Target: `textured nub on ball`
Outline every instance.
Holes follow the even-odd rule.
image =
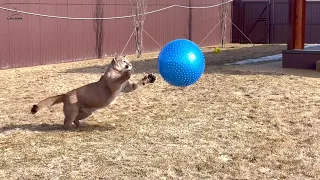
[[[158,59],[158,68],[161,75],[165,81],[172,85],[177,86],[187,86],[191,85],[195,83],[199,80],[203,73],[205,69],[205,59],[203,54],[199,46],[193,42],[189,40],[185,39],[177,39],[170,42],[164,46],[160,52]]]

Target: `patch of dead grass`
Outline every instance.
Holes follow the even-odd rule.
[[[48,96],[65,92],[79,86],[98,80],[100,76],[100,72],[110,59],[6,70],[0,72],[0,103],[1,107],[0,116],[0,179],[50,179],[54,178],[69,179],[141,179],[178,178],[187,179],[320,179],[319,106],[320,98],[319,79],[277,74],[262,74],[251,72],[234,71],[225,67],[212,65],[232,61],[237,58],[252,58],[247,48],[242,54],[238,49],[232,54],[233,50],[225,51],[220,60],[213,54],[207,53],[207,62],[213,62],[207,66],[206,72],[196,85],[185,88],[178,88],[170,86],[161,79],[159,73],[157,83],[131,93],[120,96],[114,104],[95,113],[86,121],[87,127],[71,132],[60,130],[63,118],[61,104],[41,111],[34,116],[29,113],[32,104]],[[138,73],[133,78],[137,79],[142,76],[139,72],[156,71],[153,60],[133,60]],[[262,52],[252,52],[252,56],[264,56]],[[145,59],[155,58],[156,54],[145,55]],[[83,71],[68,72],[72,69],[82,69]],[[97,73],[85,73],[86,68]],[[261,46],[261,49],[267,49],[272,46]],[[270,50],[264,54],[270,53],[277,50]],[[207,52],[213,49],[207,48]]]

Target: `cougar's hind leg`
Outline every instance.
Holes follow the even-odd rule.
[[[78,108],[76,104],[72,104],[66,103],[63,107],[63,111],[65,116],[64,123],[64,128],[66,129],[70,129],[72,128],[72,124],[76,118],[78,113],[79,108]]]
[[[77,128],[78,126],[78,128],[81,127],[80,120],[86,119],[88,117],[93,113],[84,112],[80,110],[79,112],[78,110],[78,113],[74,121],[74,122]]]

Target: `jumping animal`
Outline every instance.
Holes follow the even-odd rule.
[[[64,123],[64,129],[72,129],[73,122],[77,127],[82,127],[79,121],[87,118],[94,112],[99,109],[103,108],[109,105],[121,92],[125,93],[135,91],[139,86],[143,86],[150,83],[154,83],[156,80],[156,76],[152,74],[145,74],[144,77],[137,82],[134,83],[129,80],[132,74],[132,65],[125,56],[120,56],[116,55],[108,66],[105,72],[97,82],[90,83],[81,87],[72,90],[64,94],[56,95],[45,99],[41,101],[37,104],[33,105],[31,112],[33,114],[37,113],[41,109],[45,107],[49,107],[59,103],[63,103]]]

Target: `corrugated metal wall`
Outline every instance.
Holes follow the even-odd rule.
[[[269,17],[269,9],[268,5],[264,2],[258,2],[254,3],[246,3],[242,6],[245,11],[243,14],[244,21],[243,22],[243,32],[247,35],[250,40],[256,43],[267,43],[269,42],[268,37],[269,36],[268,31],[268,25],[269,25],[267,20]],[[248,42],[250,41],[245,38],[243,38],[242,42]],[[255,9],[251,11],[248,11],[252,9]]]
[[[191,34],[192,40],[196,42],[196,43],[200,43],[211,30],[218,24],[219,20],[219,7],[214,7],[216,8],[200,9],[192,9],[192,32]],[[208,46],[215,45],[220,43],[221,31],[221,23],[208,37],[201,45],[202,46]],[[192,6],[209,6],[223,2],[226,2],[227,0],[221,1],[223,0],[193,0]],[[230,42],[231,40],[231,29],[232,25],[230,21],[226,20],[227,25],[226,42]],[[232,18],[232,3],[229,3],[228,16],[231,20]]]
[[[267,43],[287,43],[288,37],[287,33],[288,31],[288,0],[281,0],[261,1],[245,1],[237,0],[234,4],[233,16],[239,18],[235,18],[234,21],[241,29],[253,42],[257,43],[261,43],[261,39],[270,37]],[[307,1],[306,20],[306,30],[305,39],[306,43],[320,43],[320,1]],[[248,31],[258,19],[259,15],[262,11],[262,8],[266,5],[268,5],[268,9],[263,16],[267,18],[267,20],[264,25],[263,22],[264,21],[258,22],[252,33],[248,34]],[[243,36],[234,28],[232,29],[233,33],[232,42],[236,43],[247,42],[244,36]]]
[[[97,47],[101,45],[102,55],[112,55],[115,53],[121,53],[132,32],[132,18],[109,20],[104,20],[100,28],[95,28],[99,22],[92,20],[71,20],[42,17],[9,12],[10,11],[0,10],[0,65],[1,69],[22,67],[29,66],[74,61],[95,58],[98,56]],[[191,10],[191,34],[189,31],[189,10],[180,8],[173,8],[147,15],[145,23],[145,30],[162,46],[174,39],[179,38],[189,38],[190,34],[194,42],[199,43],[210,31],[218,22],[218,8],[202,9]],[[103,17],[108,17],[130,15],[131,13],[130,1],[126,0],[0,0],[0,7],[15,8],[22,11],[59,16],[76,17],[95,17],[95,13],[97,8],[97,2],[102,2],[100,7],[103,7]],[[148,11],[154,10],[175,4],[184,5],[188,6],[190,2],[194,6],[219,4],[222,0],[191,0],[191,2],[184,0],[147,0]],[[202,45],[214,45],[219,43],[220,39],[220,28],[217,28],[207,39]],[[155,51],[160,49],[156,43],[144,33],[144,42],[145,52]],[[135,53],[134,37],[127,47],[125,53],[128,54]],[[97,29],[104,31],[102,40],[96,41]],[[230,25],[228,25],[227,42],[230,38]],[[231,2],[229,8],[231,13]]]
[[[242,12],[243,4],[241,0],[234,0],[232,6],[232,20],[236,26],[232,26],[231,30],[232,34],[231,38],[231,42],[240,43],[241,38],[242,34],[240,32],[237,28],[243,29],[242,26]]]
[[[269,20],[270,22],[270,35],[271,33],[270,42],[273,43],[287,43],[288,39],[288,22],[289,8],[288,1],[286,0],[284,0],[282,1],[273,2],[269,5],[271,5],[271,16],[270,14],[271,19]]]

